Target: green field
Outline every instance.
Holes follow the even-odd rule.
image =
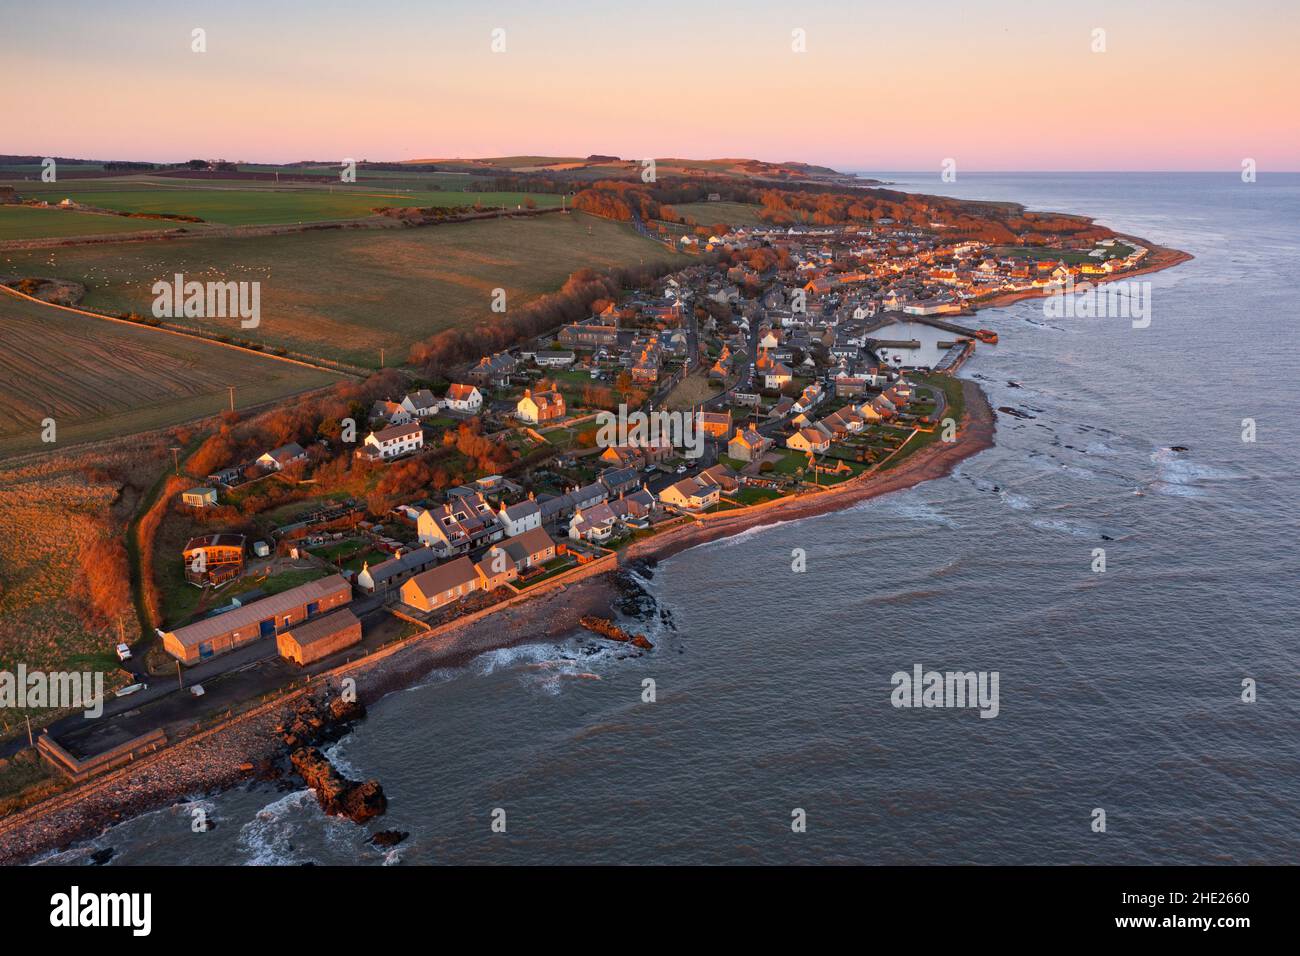
[[[493,288],[506,288],[508,308],[520,305],[539,294],[557,290],[571,273],[582,267],[604,268],[686,259],[639,235],[628,226],[579,214],[533,217],[395,230],[331,231],[237,238],[182,239],[163,243],[108,243],[25,252],[0,252],[0,274],[70,278],[87,286],[86,306],[117,312],[151,313],[153,283],[181,271],[188,279],[261,281],[261,326],[242,330],[235,320],[177,319],[303,353],[377,368],[381,346],[390,365],[404,362],[410,345],[445,328],[494,320],[490,307]]]
[[[701,202],[675,205],[671,207],[682,216],[694,219],[698,225],[707,226],[723,223],[734,226],[749,226],[767,225],[758,217],[759,205],[731,202]]]
[[[68,210],[17,205],[0,205],[0,241],[39,238],[58,238],[74,236],[138,232],[166,227],[164,223],[99,214],[83,213]]]
[[[514,207],[525,202],[525,193],[439,191],[395,188],[364,183],[329,186],[276,184],[251,181],[191,181],[156,178],[144,179],[69,180],[62,183],[13,183],[22,198],[43,199],[53,203],[68,197],[79,204],[116,211],[152,215],[192,216],[213,224],[231,226],[289,224],[361,218],[371,215],[375,208],[386,206],[472,206],[476,201],[488,207]],[[541,194],[528,194],[539,207],[559,205],[561,197]],[[168,224],[139,220],[134,228],[160,228]]]
[[[236,386],[236,405],[242,407],[278,399],[339,380],[333,375],[183,336],[86,317],[23,301],[0,293],[0,401],[7,413],[0,417],[0,456],[52,449],[80,442],[113,438],[218,413],[228,405],[227,385]],[[42,442],[42,420],[54,419],[56,444]]]

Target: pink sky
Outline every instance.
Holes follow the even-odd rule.
[[[175,4],[126,3],[87,13],[58,3],[26,5],[7,15],[10,36],[24,36],[22,47],[5,50],[5,78],[0,95],[7,117],[3,152],[166,161],[199,157],[271,162],[349,157],[383,159],[519,154],[719,157],[807,160],[849,169],[928,169],[950,156],[965,170],[1238,169],[1244,156],[1256,159],[1261,171],[1300,169],[1300,129],[1293,97],[1300,86],[1300,19],[1293,4],[1255,3],[1248,9],[1208,4],[1090,4],[1086,9],[1012,0],[982,4],[920,0],[888,9],[843,10],[843,4],[669,3],[615,10],[608,3],[498,4],[491,12],[434,10],[432,4],[223,4],[217,12]],[[207,53],[190,52],[191,29],[207,30]],[[506,29],[506,53],[490,52],[494,26]],[[1092,53],[1094,27],[1106,29],[1106,53]],[[806,30],[807,53],[790,49],[795,28]]]

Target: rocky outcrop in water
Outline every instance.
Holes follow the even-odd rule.
[[[352,724],[365,716],[365,707],[356,701],[328,696],[304,700],[295,711],[293,717],[276,730],[290,752],[290,763],[315,794],[319,804],[327,814],[345,816],[357,823],[362,823],[386,812],[386,798],[377,780],[361,782],[351,780],[339,773],[319,749],[319,745],[337,740],[346,734]]]
[[[374,846],[382,848],[389,848],[399,844],[409,837],[409,832],[396,830],[385,830],[374,833],[366,842]]]
[[[291,762],[308,786],[313,790],[322,809],[330,815],[342,815],[359,824],[386,812],[386,798],[379,783],[374,780],[362,782],[351,781],[342,775],[316,747],[308,746],[294,751],[290,757]]]
[[[607,619],[588,615],[580,617],[580,624],[592,632],[613,641],[624,643],[629,643],[633,646],[647,650],[653,649],[653,644],[642,634],[632,634]]]

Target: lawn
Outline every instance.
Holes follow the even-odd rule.
[[[71,180],[61,183],[14,183],[20,196],[56,202],[66,198],[87,206],[138,214],[193,216],[209,223],[233,226],[300,223],[359,218],[371,215],[374,209],[385,206],[471,206],[477,201],[488,207],[522,205],[526,194],[520,193],[413,190],[368,183],[325,185],[280,185],[242,181],[191,181],[156,178],[145,181],[100,180]],[[559,196],[528,194],[539,207],[560,204]],[[136,229],[157,224],[137,219]]]
[[[749,506],[773,500],[782,497],[781,492],[775,489],[758,487],[746,487],[728,496],[734,501],[741,505]]]
[[[792,476],[802,468],[806,473],[808,466],[808,458],[806,452],[785,449],[777,450],[782,457],[774,463],[774,473]]]
[[[146,328],[79,316],[0,293],[0,400],[7,412],[0,419],[0,457],[52,448],[42,440],[43,420],[54,420],[56,446],[119,437],[218,413],[228,406],[227,386],[235,386],[236,405],[243,407],[289,396],[338,381],[337,376],[191,338]]]
[[[410,345],[443,329],[492,322],[492,289],[505,288],[508,307],[515,307],[542,293],[556,291],[573,271],[586,266],[603,269],[654,262],[686,260],[658,243],[638,236],[629,226],[578,214],[495,220],[399,230],[332,231],[238,238],[182,239],[164,243],[99,244],[26,252],[0,253],[0,274],[73,278],[87,287],[86,306],[117,312],[151,313],[153,283],[180,271],[187,279],[260,281],[261,324],[247,330],[231,319],[175,319],[311,355],[377,368],[383,347],[388,365],[404,362]]]
[[[69,210],[18,205],[0,205],[0,241],[136,232],[159,228],[165,225],[157,222],[126,218],[102,214],[83,213]]]

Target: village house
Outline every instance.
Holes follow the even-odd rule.
[[[505,352],[499,352],[492,355],[483,357],[476,366],[467,373],[470,382],[480,386],[487,387],[491,386],[504,387],[509,385],[511,376],[517,368],[517,361],[515,357]]]
[[[305,666],[346,648],[360,643],[362,636],[362,624],[349,608],[344,607],[294,626],[277,635],[276,644],[280,656],[301,666]]]
[[[596,505],[586,510],[580,509],[575,512],[569,523],[568,533],[571,540],[584,540],[596,543],[603,543],[622,528],[629,526],[644,527],[647,519],[657,509],[657,503],[652,493],[643,488]]]
[[[476,566],[480,576],[480,586],[485,590],[491,591],[505,582],[515,580],[530,568],[543,566],[557,556],[557,545],[540,526],[489,548]]]
[[[578,508],[569,522],[568,534],[572,540],[584,540],[600,543],[607,541],[613,534],[618,525],[618,519],[608,503],[603,502],[585,510]]]
[[[865,425],[863,417],[851,406],[847,406],[822,419],[820,425],[831,432],[832,438],[836,439],[860,432]]]
[[[472,385],[454,383],[449,386],[444,403],[445,407],[455,411],[467,414],[476,414],[482,409],[483,399],[478,388]]]
[[[593,506],[608,499],[609,495],[608,491],[604,485],[597,481],[571,491],[570,494],[575,508],[584,508]]]
[[[806,412],[822,400],[825,393],[821,383],[812,383],[807,386],[792,406],[794,411],[801,413]]]
[[[635,468],[624,467],[622,468],[607,468],[598,476],[598,480],[607,490],[611,497],[615,497],[626,492],[634,490],[640,485],[641,481],[639,473]]]
[[[791,381],[793,377],[792,369],[771,357],[767,352],[762,352],[755,363],[756,372],[763,377],[765,388],[772,390],[779,390]]]
[[[478,571],[467,557],[460,557],[414,576],[401,585],[400,594],[402,603],[421,611],[429,612],[459,601],[479,589],[482,580]]]
[[[227,652],[257,639],[274,636],[281,631],[350,602],[352,595],[351,586],[339,575],[332,575],[238,607],[173,630],[162,632],[163,648],[185,664],[193,664]]]
[[[502,503],[498,512],[497,516],[508,537],[515,537],[533,529],[540,528],[542,521],[542,510],[531,492],[528,498],[508,506]]]
[[[372,567],[366,561],[355,582],[358,589],[367,594],[384,593],[397,587],[410,577],[436,565],[438,560],[437,554],[433,549],[425,547],[401,553]]]
[[[521,421],[531,424],[538,424],[563,418],[566,412],[564,396],[557,390],[533,391],[526,388],[516,406],[516,415]]]
[[[256,459],[257,464],[267,470],[280,471],[296,461],[306,460],[306,451],[298,443],[290,443],[274,449],[263,454]]]
[[[599,457],[600,463],[622,468],[627,467],[639,469],[655,465],[666,460],[674,455],[674,448],[667,439],[661,438],[635,445],[613,446],[605,449]]]
[[[370,419],[382,419],[394,425],[406,424],[412,420],[412,413],[401,404],[388,400],[377,400],[372,405],[369,415]]]
[[[238,577],[243,573],[245,558],[245,536],[241,534],[221,533],[191,538],[186,544],[182,552],[186,581],[200,587],[216,587]]]
[[[719,463],[698,473],[697,480],[701,483],[708,483],[717,485],[724,494],[738,491],[740,483],[735,474],[727,465]]]
[[[693,512],[702,511],[717,504],[720,498],[721,489],[719,485],[707,480],[702,481],[697,477],[688,477],[663,489],[659,494],[659,499],[662,504]]]
[[[558,337],[559,344],[571,348],[593,349],[602,347],[609,348],[617,345],[619,332],[617,324],[599,324],[587,319],[587,322],[567,325],[563,326]]]
[[[435,415],[442,406],[442,401],[438,399],[427,389],[421,389],[407,394],[401,402],[401,407],[411,415],[417,418],[422,418]]]
[[[807,452],[822,453],[829,449],[831,442],[830,436],[812,426],[799,429],[787,438],[786,446],[793,450]]]
[[[214,507],[218,502],[217,490],[211,487],[202,486],[189,489],[182,493],[182,503],[186,506],[196,508]]]
[[[357,450],[356,457],[373,460],[390,460],[416,451],[423,447],[424,429],[418,421],[411,421],[405,424],[394,425],[369,433],[364,440],[362,447]]]
[[[699,429],[709,436],[719,439],[725,438],[731,431],[732,413],[728,410],[720,412],[699,411],[697,420]]]
[[[566,349],[564,350],[541,350],[534,354],[534,361],[540,368],[567,368],[575,363],[575,354],[572,350]]]
[[[728,443],[727,448],[727,454],[730,458],[747,462],[759,460],[772,446],[772,441],[752,427],[737,427],[735,433]]]
[[[417,534],[422,545],[437,547],[451,554],[461,553],[498,540],[506,534],[492,507],[481,493],[456,493],[452,492],[444,503],[421,512],[417,520]]]
[[[864,394],[867,384],[867,379],[863,377],[845,375],[835,376],[834,383],[836,397],[856,397]]]

